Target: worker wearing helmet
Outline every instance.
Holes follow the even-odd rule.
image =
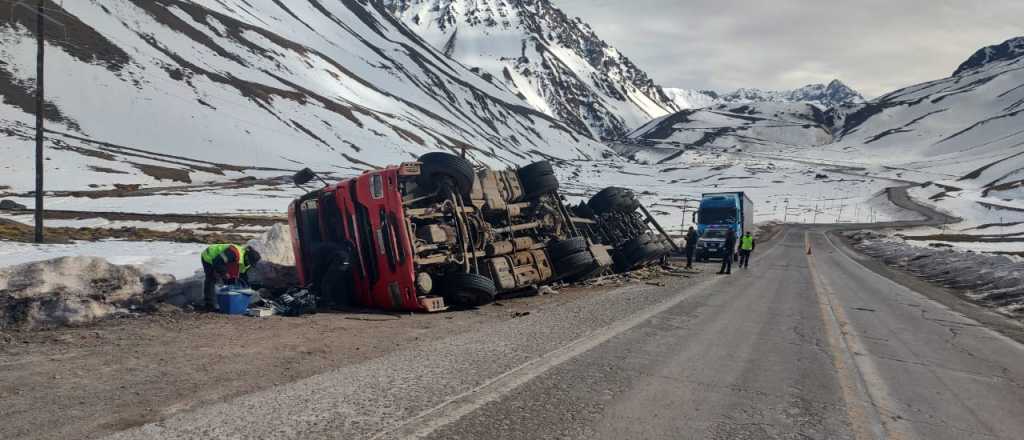
[[[201,258],[205,276],[204,283],[204,309],[209,310],[215,309],[215,287],[218,282],[222,284],[234,284],[240,281],[247,282],[248,271],[261,260],[261,255],[250,246],[242,246],[231,244],[215,244],[207,247],[201,254]]]

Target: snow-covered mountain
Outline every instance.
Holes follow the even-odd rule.
[[[769,91],[753,88],[741,88],[732,92],[721,94],[713,91],[670,88],[665,89],[666,94],[671,97],[680,109],[691,109],[709,107],[720,104],[746,104],[762,102],[792,102],[813,104],[823,109],[827,109],[841,105],[862,103],[866,100],[860,93],[838,80],[834,80],[827,84],[811,84],[793,90],[779,91]]]
[[[744,149],[763,147],[777,148],[781,146],[819,146],[832,142],[831,121],[828,114],[815,105],[797,102],[759,102],[746,104],[719,104],[708,108],[684,110],[668,116],[656,119],[629,134],[629,138],[644,147],[661,146],[663,155],[657,161],[666,162],[679,158],[685,149],[697,148]],[[632,155],[633,149],[619,150],[628,156]],[[646,157],[658,157],[649,153]]]
[[[308,165],[321,170],[353,173],[368,166],[396,163],[435,149],[456,151],[467,147],[473,157],[492,163],[523,163],[543,157],[587,158],[609,153],[603,145],[552,117],[531,108],[499,79],[475,73],[425,42],[376,3],[362,1],[197,0],[80,0],[47,3],[49,13],[63,22],[63,27],[49,26],[47,47],[48,189],[71,189],[108,184],[202,181],[286,171]],[[31,187],[35,58],[34,13],[22,7],[0,7],[0,144],[0,190],[25,190]]]
[[[952,76],[957,76],[969,70],[983,67],[993,62],[998,61],[1012,60],[1024,55],[1024,37],[1015,37],[1000,44],[986,47],[979,50],[966,61],[960,65]]]
[[[663,116],[676,110],[675,104],[646,74],[615,48],[600,39],[588,25],[577,18],[570,18],[548,0],[382,0],[393,13],[430,43],[455,59],[479,71],[484,78],[508,86],[534,108],[563,121],[578,131],[605,138],[617,138],[653,118]]]
[[[709,90],[701,90],[677,88],[663,88],[665,93],[674,103],[680,110],[697,109],[709,107],[723,103],[720,99],[720,95],[716,92]]]
[[[785,157],[877,166],[879,171],[902,178],[913,176],[920,180],[947,180],[950,187],[972,188],[987,194],[1017,198],[1023,195],[1024,179],[1024,38],[1016,38],[1001,44],[981,49],[962,65],[953,76],[900,89],[866,103],[841,105],[824,111],[813,105],[781,102],[757,102],[740,105],[719,104],[705,109],[687,110],[654,120],[628,135],[640,145],[657,147],[663,157],[672,157],[673,152],[695,147],[740,148],[756,147],[760,153],[784,151]],[[807,88],[806,96],[820,96],[817,88]]]
[[[938,174],[964,178],[960,185],[975,181],[980,186],[989,188],[1024,181],[1024,49],[1024,38],[1016,38],[1000,44],[981,49],[962,65],[953,76],[897,90],[865,104],[842,109],[835,116],[837,147],[851,149],[868,156],[884,156],[890,161],[907,161],[906,166]]]

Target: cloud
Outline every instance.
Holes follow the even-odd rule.
[[[664,86],[726,90],[744,87],[787,89],[838,78],[869,96],[877,96],[904,86],[947,77],[978,48],[1024,34],[1024,0],[990,0],[983,2],[963,0],[637,0],[551,0],[570,15],[582,17],[604,39],[624,53]]]

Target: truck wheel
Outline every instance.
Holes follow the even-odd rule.
[[[650,242],[649,236],[642,236],[627,241],[616,249],[614,258],[618,272],[626,272],[636,267],[656,254],[660,248],[654,243]]]
[[[522,181],[525,193],[525,199],[533,199],[545,194],[558,190],[559,186],[557,179],[554,175],[547,175],[538,177],[532,180],[526,180]]]
[[[313,287],[319,297],[325,302],[337,306],[346,306],[355,305],[356,301],[351,270],[354,257],[344,246],[334,243],[325,243],[316,247],[313,252]]]
[[[472,165],[468,160],[452,154],[441,152],[431,152],[420,156],[421,168],[421,173],[416,182],[427,191],[435,191],[442,180],[449,179],[454,186],[454,190],[459,191],[464,197],[468,197],[472,189],[475,173]]]
[[[442,282],[442,295],[446,301],[455,306],[462,307],[476,307],[490,303],[494,301],[496,294],[496,288],[494,282],[490,279],[482,275],[471,273],[452,273],[445,277]]]
[[[549,175],[554,175],[554,171],[549,161],[539,161],[526,166],[520,169],[518,173],[519,176],[524,182],[540,176]]]
[[[571,255],[586,251],[588,248],[588,244],[585,238],[581,237],[574,237],[568,239],[550,242],[547,247],[548,253],[552,260],[559,260]]]
[[[593,211],[598,214],[602,214],[612,212],[630,212],[634,211],[638,208],[639,204],[634,193],[628,189],[617,187],[607,187],[596,194],[591,198],[588,204]]]
[[[550,162],[546,161],[540,161],[526,166],[519,170],[518,174],[528,200],[543,194],[555,191],[560,187],[556,176]]]
[[[324,300],[327,304],[337,307],[353,306],[358,303],[354,295],[354,285],[348,262],[333,262],[318,282],[318,296]]]
[[[579,252],[554,261],[554,266],[557,275],[564,278],[568,278],[576,276],[595,268],[595,260],[589,252]]]
[[[628,260],[631,261],[634,266],[647,263],[661,257],[664,253],[664,249],[657,243],[648,243],[628,254],[627,255]]]

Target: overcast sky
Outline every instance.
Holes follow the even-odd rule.
[[[978,48],[1024,34],[1024,0],[614,0],[551,0],[571,16],[579,16],[592,25],[599,36],[620,50],[665,87],[704,88],[725,91],[741,87],[787,89],[838,78],[871,98],[907,85],[947,77]]]

